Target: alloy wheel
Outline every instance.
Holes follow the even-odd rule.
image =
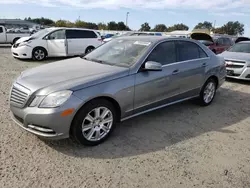
[[[108,108],[104,107],[99,107],[95,108],[87,114],[82,123],[82,133],[85,138],[89,141],[98,141],[105,137],[109,132],[110,131],[113,124],[113,115],[111,111]]]

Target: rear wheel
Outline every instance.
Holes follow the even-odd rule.
[[[99,144],[106,140],[112,132],[114,130],[116,122],[116,112],[114,107],[112,103],[106,100],[101,99],[97,99],[92,101],[88,103],[79,111],[74,119],[71,129],[71,135],[73,139],[84,145],[94,146]]]
[[[199,102],[200,100],[201,105],[206,106],[210,105],[212,102],[216,94],[217,85],[216,81],[212,78],[211,78],[209,79],[208,79],[206,83],[204,85],[200,93]]]
[[[33,54],[32,55],[34,60],[41,61],[42,61],[46,58],[47,54],[45,49],[38,47],[39,48],[35,48],[33,51]]]

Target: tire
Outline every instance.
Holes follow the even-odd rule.
[[[110,102],[106,100],[102,99],[97,99],[88,103],[82,108],[80,110],[76,115],[72,123],[70,133],[70,137],[74,140],[83,145],[92,146],[98,145],[106,140],[114,130],[117,120],[117,116],[116,111],[114,105]],[[100,115],[99,116],[95,113],[97,112],[98,114],[98,110]],[[106,124],[102,122],[107,121]]]
[[[12,45],[14,45],[15,44],[18,39],[19,41],[19,38],[15,38],[13,41]]]
[[[216,83],[215,79],[211,78],[209,79],[208,79],[202,88],[201,93],[200,91],[199,101],[202,106],[207,106],[211,104],[214,99],[214,98],[216,94],[217,86],[217,81]]]
[[[95,48],[92,46],[88,47],[87,48],[85,51],[85,54],[87,54],[94,50]]]
[[[47,53],[45,49],[40,47],[38,47],[34,49],[32,53],[32,55],[33,59],[38,61],[42,61],[47,57]]]

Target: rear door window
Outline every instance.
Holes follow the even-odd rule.
[[[76,39],[91,38],[97,38],[97,34],[96,36],[95,32],[86,30],[67,30],[66,35],[68,40],[69,39]]]
[[[178,41],[177,44],[178,57],[178,61],[185,61],[195,59],[199,59],[200,57],[200,53],[201,53],[199,49],[200,47],[196,44],[192,42],[184,41]]]

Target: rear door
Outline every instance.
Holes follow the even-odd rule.
[[[97,34],[95,32],[88,30],[84,30],[70,29],[66,31],[66,34],[68,46],[68,54],[71,55],[77,55],[85,53],[87,48],[91,46],[91,47],[95,47],[95,48],[101,44],[101,39],[99,42]]]
[[[204,81],[205,75],[205,69],[207,65],[209,58],[202,48],[195,43],[190,41],[178,41],[177,44],[177,59],[178,63],[176,65],[175,69],[178,70],[174,76],[173,75],[173,80],[178,80],[174,82],[179,86],[178,90],[180,99],[182,98],[191,97],[195,95],[198,95],[201,87],[202,87]]]
[[[5,28],[1,26],[0,27],[0,43],[5,43],[6,41],[6,34],[4,30]]]
[[[48,53],[49,56],[65,56],[67,55],[66,50],[66,43],[65,30],[63,29],[59,30],[57,30],[51,33],[46,37],[47,41]]]

